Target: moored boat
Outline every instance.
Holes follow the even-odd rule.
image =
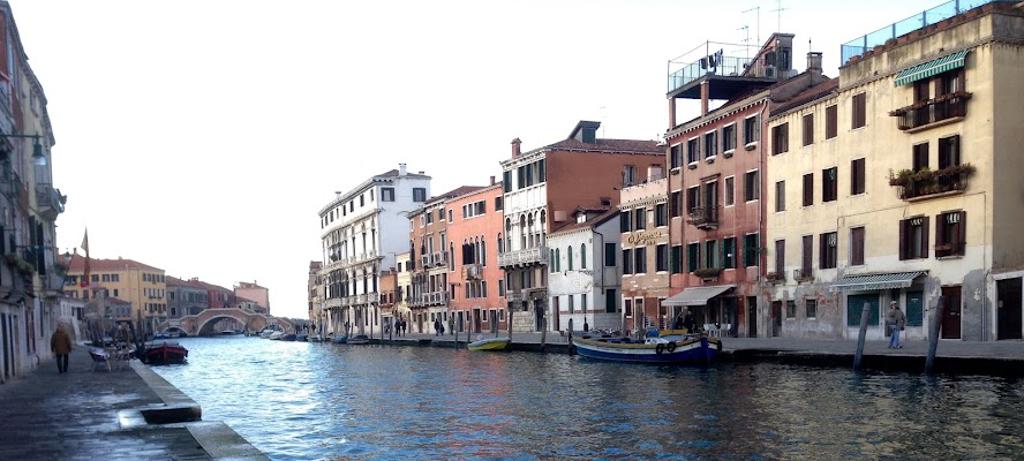
[[[369,337],[365,335],[357,335],[347,339],[347,343],[351,345],[361,345],[369,343]]]
[[[338,344],[346,344],[348,340],[348,336],[346,335],[341,335],[339,336],[334,336],[331,340],[333,343]]]
[[[307,339],[308,342],[321,342],[324,340],[318,335],[309,335]]]
[[[573,345],[579,355],[589,358],[610,361],[652,363],[707,364],[715,362],[721,350],[721,343],[719,339],[695,335],[674,335],[648,337],[643,341],[634,341],[623,338],[574,338]]]
[[[469,343],[467,347],[470,351],[499,351],[506,350],[509,346],[511,341],[510,338],[489,338],[485,339],[482,339]]]
[[[160,342],[154,342],[145,344],[140,354],[140,359],[145,363],[152,365],[181,364],[185,363],[188,354],[188,350],[176,342],[170,342],[162,341]]]
[[[269,339],[272,334],[276,332],[272,330],[263,330],[259,335],[260,337],[265,339]]]
[[[280,331],[277,331],[272,333],[269,337],[269,339],[274,340],[281,340],[285,333]]]
[[[297,334],[295,340],[298,341],[303,342],[307,342],[309,338],[310,337],[306,334]]]
[[[286,333],[287,334],[283,334],[280,338],[280,340],[285,341],[296,341],[298,335],[294,334]]]

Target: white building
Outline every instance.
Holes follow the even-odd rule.
[[[568,225],[548,235],[547,241],[549,256],[548,288],[551,308],[559,331],[583,331],[585,325],[590,329],[618,329],[622,326],[618,309],[618,297],[621,275],[617,261],[619,233],[618,222],[618,209],[607,210],[581,210],[576,213],[576,223]]]
[[[325,308],[328,313],[327,333],[342,333],[348,323],[352,334],[379,334],[382,328],[379,307],[380,274],[384,270],[394,268],[396,255],[409,251],[408,213],[420,207],[430,195],[430,177],[422,173],[408,173],[404,162],[398,168],[372,177],[345,193],[338,192],[337,197],[320,210],[321,234],[324,267],[321,274],[326,290]]]

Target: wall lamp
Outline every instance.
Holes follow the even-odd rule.
[[[34,139],[32,159],[34,164],[38,166],[47,166],[47,159],[43,151],[43,147],[40,141],[41,136],[37,134],[36,135],[16,134],[0,134],[0,138],[29,138]]]

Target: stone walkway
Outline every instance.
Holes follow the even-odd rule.
[[[163,403],[132,369],[93,372],[91,361],[84,347],[78,346],[70,357],[69,373],[58,375],[54,361],[47,361],[29,375],[0,386],[0,460],[77,460],[204,460],[210,458],[185,427],[165,427],[122,430],[118,421],[118,410]]]

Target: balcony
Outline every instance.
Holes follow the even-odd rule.
[[[719,206],[711,206],[709,207],[696,207],[691,209],[689,215],[688,222],[699,229],[708,230],[717,229],[719,224]]]
[[[508,251],[499,255],[499,266],[507,267],[510,266],[523,266],[535,264],[547,264],[548,260],[548,250],[546,246],[540,246],[538,247],[514,251]]]
[[[898,129],[912,133],[943,124],[959,120],[966,116],[967,108],[967,101],[971,98],[971,93],[963,92],[958,92],[941,96],[937,98],[919,103],[892,111],[890,115],[898,118]]]
[[[969,178],[975,171],[975,167],[969,164],[962,164],[948,167],[938,170],[930,170],[926,168],[918,171],[902,170],[890,178],[890,185],[896,187],[899,198],[905,201],[912,202],[932,198],[963,193],[968,188]]]
[[[479,264],[464,264],[462,268],[462,276],[464,280],[480,280],[482,277],[482,266]]]
[[[41,215],[47,220],[52,221],[56,219],[58,215],[64,211],[64,204],[66,199],[60,194],[59,190],[54,189],[50,183],[37,183],[35,189],[37,206]]]

